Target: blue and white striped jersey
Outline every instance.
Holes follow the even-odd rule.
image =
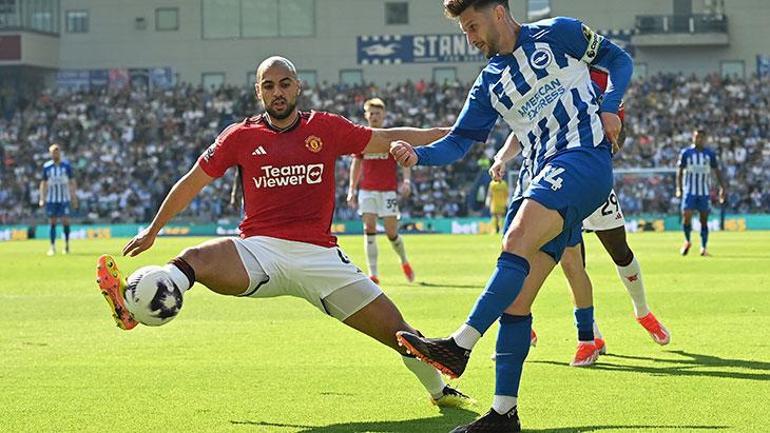
[[[477,79],[451,133],[476,141],[485,142],[499,115],[509,125],[522,144],[522,154],[530,163],[531,174],[536,174],[553,156],[577,148],[609,147],[599,115],[600,111],[617,112],[626,83],[619,84],[620,95],[605,98],[600,107],[599,95],[591,80],[588,66],[611,64],[615,56],[627,54],[577,20],[572,18],[558,17],[522,26],[513,54],[495,56],[490,60]],[[607,95],[613,90],[610,82]]]
[[[62,161],[56,165],[52,159],[44,164],[43,169],[43,180],[47,181],[47,192],[46,203],[70,203],[70,197],[69,182],[72,178],[72,169],[68,161]]]
[[[711,175],[712,169],[718,168],[718,163],[716,154],[712,149],[705,148],[698,150],[694,144],[680,151],[678,167],[684,169],[683,190],[684,195],[699,196],[709,196],[711,187]]]

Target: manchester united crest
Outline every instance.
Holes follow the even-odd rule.
[[[312,135],[307,137],[305,141],[305,145],[307,149],[314,153],[318,153],[322,150],[323,144],[322,140],[316,136]]]

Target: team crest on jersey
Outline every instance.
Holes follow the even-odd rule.
[[[312,135],[307,137],[305,141],[305,145],[307,149],[314,153],[317,153],[321,151],[323,147],[323,143],[321,139],[316,136]]]
[[[544,69],[548,67],[552,62],[554,57],[550,49],[546,48],[537,48],[530,57],[530,63],[533,68],[538,69]]]

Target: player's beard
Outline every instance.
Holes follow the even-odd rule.
[[[488,60],[498,54],[499,50],[498,45],[494,41],[498,41],[500,36],[499,32],[495,29],[491,28],[484,41],[484,48],[483,53]]]
[[[265,111],[269,114],[271,118],[278,120],[282,120],[286,119],[291,116],[295,109],[297,104],[296,101],[289,101],[288,99],[284,99],[285,107],[283,110],[276,110],[272,108],[272,104],[269,105],[265,104]]]

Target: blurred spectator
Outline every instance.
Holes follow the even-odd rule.
[[[225,87],[211,91],[188,85],[180,85],[170,90],[61,93],[46,91],[0,121],[0,224],[25,224],[43,220],[36,205],[40,163],[47,157],[48,144],[58,142],[78,175],[80,210],[74,217],[75,222],[149,222],[168,190],[226,125],[260,111],[251,87]],[[689,144],[693,127],[704,126],[709,132],[709,146],[718,151],[729,187],[728,212],[770,212],[770,115],[770,79],[729,80],[714,75],[701,79],[679,75],[658,75],[634,83],[626,96],[628,137],[625,147],[615,159],[615,168],[674,168],[679,150]],[[377,95],[388,104],[387,126],[428,126],[453,124],[465,100],[469,85],[458,83],[407,83],[350,87],[324,84],[304,90],[300,105],[304,109],[323,110],[338,113],[363,124],[362,101]],[[500,122],[485,145],[478,145],[460,162],[443,168],[417,167],[412,174],[414,193],[400,205],[405,217],[424,217],[477,215],[477,186],[483,182],[489,160],[507,137],[508,128]],[[618,175],[616,185],[624,211],[630,215],[643,212],[676,213],[673,174]],[[240,214],[227,206],[232,179],[231,174],[207,187],[180,217],[197,222],[237,221]],[[356,219],[352,210],[346,207],[345,198],[349,158],[341,158],[337,168],[337,219]],[[518,169],[518,160],[511,168]]]

